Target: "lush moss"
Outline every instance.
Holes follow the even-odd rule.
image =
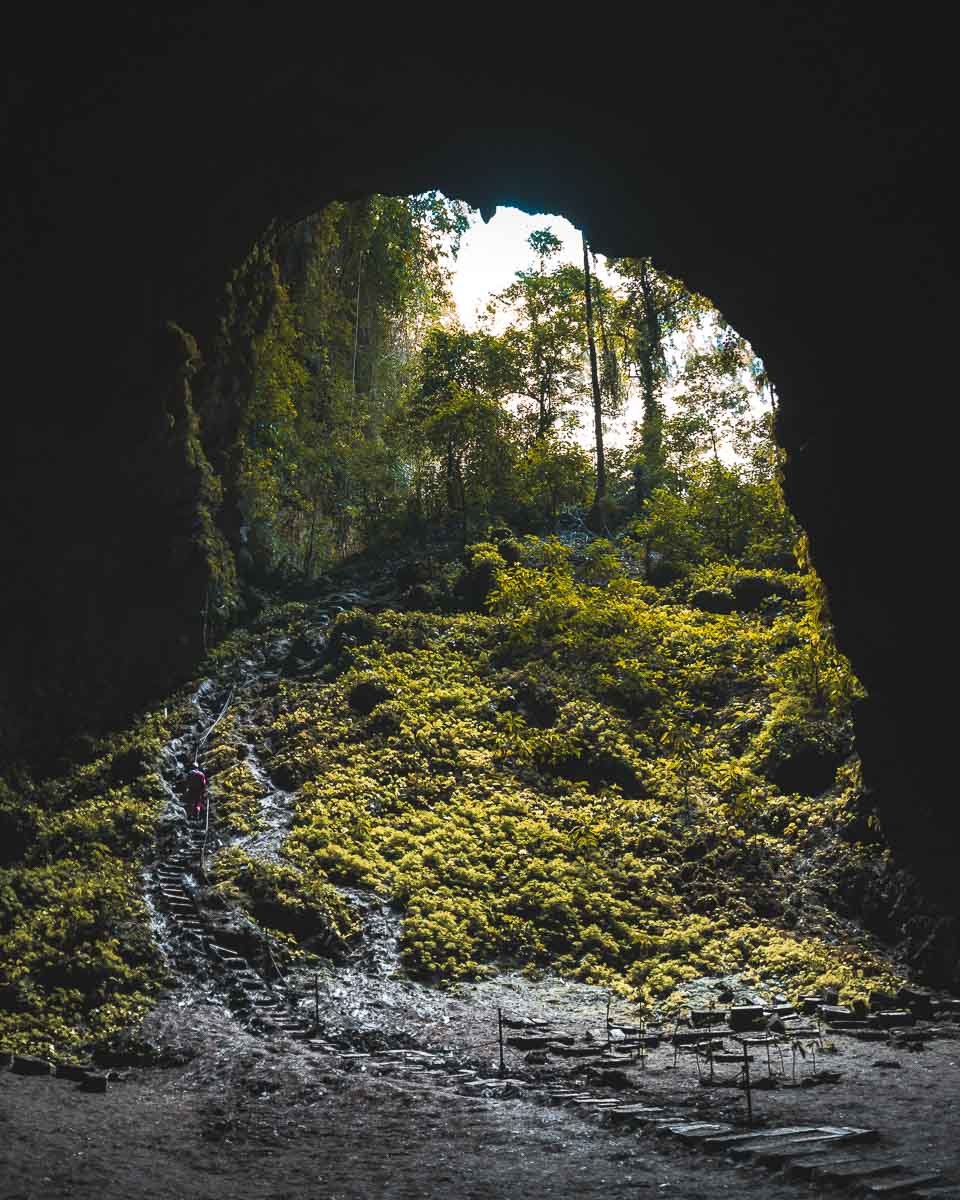
[[[308,872],[289,862],[272,862],[254,858],[234,846],[223,851],[215,859],[216,889],[223,898],[237,902],[271,933],[290,943],[293,939],[310,949],[328,949],[331,944],[341,946],[358,932],[358,923],[349,906],[337,890],[316,871]]]
[[[780,791],[770,764],[790,751],[789,738],[829,741],[831,754],[849,753],[849,701],[857,686],[834,651],[830,668],[849,677],[830,695],[808,687],[808,676],[783,669],[783,656],[803,643],[808,593],[799,577],[752,572],[770,602],[723,614],[702,611],[631,577],[631,566],[606,542],[575,561],[559,543],[529,541],[520,561],[508,565],[492,544],[476,548],[471,559],[492,568],[488,614],[395,613],[337,618],[331,642],[348,654],[336,680],[284,684],[271,734],[280,767],[299,785],[295,825],[283,851],[302,871],[379,889],[404,906],[403,953],[411,970],[441,979],[475,975],[497,960],[544,964],[650,998],[702,973],[741,970],[804,988],[833,981],[851,995],[890,980],[884,959],[841,943],[824,915],[795,912],[796,881],[813,872],[811,855],[843,825],[857,788],[833,788],[831,801]],[[371,703],[350,705],[360,688]]]
[[[0,870],[0,1043],[21,1051],[65,1054],[102,1040],[131,1024],[145,1009],[162,976],[162,964],[151,933],[137,862],[153,840],[165,796],[160,778],[152,768],[162,741],[170,736],[170,719],[153,713],[129,732],[93,746],[90,758],[63,777],[32,787],[22,780],[14,795],[23,821],[29,822],[32,837],[23,844],[20,857]]]

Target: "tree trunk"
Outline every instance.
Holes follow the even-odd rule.
[[[596,470],[597,474],[595,504],[599,504],[606,497],[606,481],[603,440],[601,398],[593,320],[593,311],[588,246],[583,236],[584,288],[587,332],[594,414],[596,450]]]
[[[654,471],[659,464],[662,450],[662,412],[656,392],[655,364],[661,353],[659,315],[647,272],[648,260],[642,258],[640,273],[641,290],[643,297],[643,320],[646,337],[640,363],[643,398],[643,412],[641,428],[641,440],[645,462],[650,470]]]

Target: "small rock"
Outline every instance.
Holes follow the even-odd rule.
[[[750,1030],[764,1021],[764,1011],[763,1006],[745,1005],[731,1007],[729,1011],[729,1023],[731,1029],[739,1031]]]
[[[53,1071],[53,1066],[51,1062],[36,1056],[22,1055],[13,1055],[12,1072],[19,1075],[50,1075]]]
[[[90,1065],[85,1066],[76,1064],[60,1063],[56,1065],[55,1073],[55,1077],[79,1082],[84,1080],[91,1069]]]
[[[877,1060],[871,1064],[874,1068],[889,1069],[901,1069],[902,1065],[898,1060]]]
[[[854,1019],[853,1014],[851,1009],[847,1007],[842,1007],[835,1004],[823,1004],[820,1009],[820,1014],[823,1019],[829,1023],[834,1023],[840,1021],[850,1021]]]
[[[870,992],[869,1001],[869,1006],[872,1011],[878,1011],[882,1009],[890,1009],[895,1007],[897,1002],[897,997],[890,993],[879,991]]]
[[[87,1093],[96,1094],[105,1094],[107,1090],[107,1076],[102,1074],[90,1073],[80,1082],[80,1090]]]
[[[869,1020],[871,1025],[880,1028],[889,1028],[911,1026],[917,1021],[913,1013],[907,1010],[883,1011],[871,1014]]]

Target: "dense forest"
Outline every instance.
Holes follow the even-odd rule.
[[[206,656],[193,682],[50,779],[11,775],[0,796],[5,845],[0,873],[0,1041],[23,1048],[84,1046],[124,1028],[150,1001],[167,969],[151,933],[138,870],[173,819],[171,793],[157,763],[187,717],[191,688],[206,677],[225,687],[276,638],[307,649],[276,685],[249,677],[207,750],[220,843],[205,883],[210,903],[242,910],[287,962],[316,953],[320,932],[343,950],[360,932],[344,887],[387,895],[403,914],[402,955],[408,971],[439,982],[478,976],[502,962],[576,974],[650,1006],[683,999],[677,989],[697,976],[738,971],[782,989],[836,986],[851,1000],[896,982],[889,958],[848,922],[868,879],[882,875],[886,851],[865,805],[850,714],[862,689],[833,644],[824,593],[779,488],[773,390],[759,359],[709,302],[644,259],[599,260],[584,240],[581,262],[568,262],[549,226],[530,235],[527,260],[471,330],[455,317],[449,272],[470,217],[463,204],[430,194],[333,203],[307,220],[269,230],[229,282],[216,351],[195,369],[189,439],[207,503],[200,535],[223,549],[203,619]],[[260,858],[250,847],[263,825],[264,784],[242,756],[253,743],[269,775],[292,796],[289,829],[276,855]],[[321,602],[345,571],[364,577],[363,601],[336,616]],[[636,412],[628,440],[605,445],[610,420]]]
[[[643,511],[648,560],[681,556],[692,562],[732,556],[757,567],[787,564],[796,533],[776,491],[776,463],[762,363],[710,305],[643,259],[611,262],[602,283],[584,241],[582,267],[562,260],[560,239],[546,226],[529,237],[529,260],[506,289],[491,297],[485,319],[472,331],[458,322],[449,291],[450,266],[468,222],[466,207],[431,193],[417,198],[383,197],[333,205],[288,229],[274,231],[257,246],[232,283],[221,349],[200,413],[201,439],[223,482],[247,572],[311,578],[348,552],[446,523],[466,542],[498,520],[523,533],[551,529],[564,508],[590,507],[593,527],[608,529]],[[604,446],[604,422],[622,413],[629,394],[643,407],[628,445]],[[238,345],[247,350],[244,388],[223,386]],[[591,413],[592,454],[577,435],[583,409]],[[680,499],[692,518],[676,525]]]

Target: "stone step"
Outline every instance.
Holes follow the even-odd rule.
[[[838,1021],[849,1021],[854,1020],[854,1014],[852,1009],[844,1006],[822,1004],[819,1009],[819,1013],[822,1018],[829,1023],[832,1024]]]
[[[809,1180],[818,1167],[852,1165],[862,1161],[862,1157],[854,1152],[832,1151],[825,1151],[819,1147],[806,1151],[785,1149],[764,1157],[765,1165],[783,1165],[786,1174],[793,1178]]]
[[[875,1013],[871,1013],[868,1019],[870,1027],[885,1029],[916,1025],[916,1016],[908,1010],[882,1010]]]
[[[13,1074],[30,1076],[37,1075],[52,1075],[54,1068],[52,1062],[37,1056],[21,1054],[13,1054],[11,1070]]]
[[[773,1164],[792,1153],[802,1153],[814,1149],[823,1151],[857,1144],[857,1139],[841,1133],[821,1133],[799,1135],[769,1142],[746,1142],[728,1148],[727,1152],[732,1158]]]
[[[767,1128],[715,1137],[706,1139],[703,1144],[706,1149],[729,1150],[733,1151],[736,1147],[762,1146],[775,1140],[782,1144],[790,1140],[806,1141],[818,1139],[835,1141],[841,1139],[848,1142],[871,1141],[877,1138],[877,1130],[840,1126],[816,1126],[806,1125]]]
[[[663,1118],[668,1115],[668,1111],[662,1107],[639,1104],[621,1105],[610,1110],[609,1117],[612,1122],[621,1123],[639,1124],[658,1118]]]
[[[549,1052],[562,1057],[575,1058],[595,1058],[602,1054],[602,1048],[595,1045],[591,1046],[581,1046],[551,1043],[545,1047]]]
[[[516,1049],[521,1050],[548,1049],[554,1046],[572,1046],[575,1040],[572,1036],[558,1033],[547,1033],[534,1035],[513,1035],[506,1038],[506,1044]],[[591,1052],[596,1053],[596,1048]]]
[[[701,1044],[703,1045],[710,1044],[718,1039],[719,1034],[715,1033],[711,1036],[706,1035],[702,1030],[694,1030],[690,1031],[677,1031],[669,1037],[669,1043],[675,1046],[691,1046],[695,1044]]]
[[[928,1173],[900,1177],[889,1180],[862,1181],[859,1185],[858,1190],[859,1194],[866,1197],[881,1197],[894,1196],[911,1197],[915,1196],[919,1189],[941,1182],[942,1178],[938,1173]]]
[[[901,1176],[904,1170],[904,1164],[892,1161],[875,1161],[862,1160],[852,1163],[826,1164],[814,1169],[811,1176],[813,1181],[848,1186],[867,1179]]]
[[[683,1123],[668,1124],[658,1129],[658,1136],[670,1135],[677,1137],[683,1142],[697,1144],[710,1137],[715,1137],[734,1132],[734,1126],[723,1123],[693,1122],[681,1122]]]

